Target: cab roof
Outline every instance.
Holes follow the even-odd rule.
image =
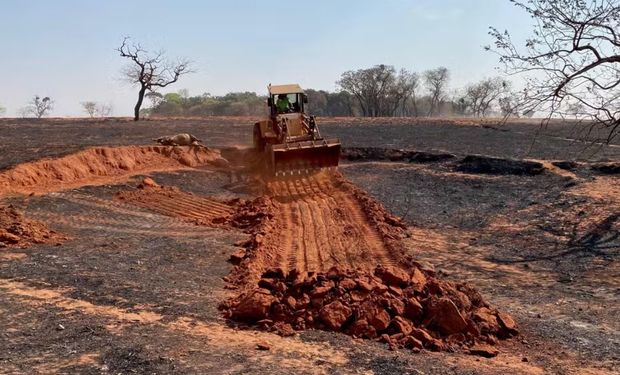
[[[304,92],[301,87],[297,84],[286,84],[284,85],[270,85],[268,86],[269,94],[271,95],[288,94],[298,93],[302,93]]]

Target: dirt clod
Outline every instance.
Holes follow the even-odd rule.
[[[490,358],[497,356],[499,354],[499,350],[492,346],[488,344],[477,344],[475,345],[469,349],[469,352],[474,355],[477,355],[485,357]]]
[[[68,237],[49,229],[44,223],[34,220],[26,218],[22,212],[10,204],[9,206],[0,207],[0,247],[25,247],[31,244],[41,244],[48,243],[55,244],[64,242]]]

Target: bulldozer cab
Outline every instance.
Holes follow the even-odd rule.
[[[280,123],[285,119],[287,124],[287,136],[298,137],[307,136],[308,129],[304,128],[303,121],[304,123],[305,105],[307,102],[307,97],[299,85],[295,84],[271,86],[270,84],[269,91],[268,105],[270,108],[270,112],[273,123]]]
[[[307,103],[307,97],[299,85],[295,84],[291,84],[289,85],[285,85],[269,86],[269,92],[268,105],[270,108],[272,117],[273,116],[290,113],[304,113],[305,111],[304,105]]]
[[[290,113],[304,113],[304,102],[305,94],[301,93],[291,93],[285,94],[272,95],[271,102],[276,104],[271,106],[272,115],[276,115]]]

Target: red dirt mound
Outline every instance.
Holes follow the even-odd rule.
[[[12,206],[0,207],[0,248],[5,247],[25,247],[31,244],[56,243],[60,243],[68,238],[50,229],[44,224],[40,222],[26,218],[23,213]]]
[[[203,225],[219,225],[227,222],[234,210],[233,206],[210,198],[196,196],[173,187],[166,187],[158,185],[155,181],[150,178],[145,178],[137,189],[118,192],[116,198],[131,204],[148,209],[167,216],[178,217]]]
[[[60,158],[42,160],[18,165],[13,168],[0,173],[0,196],[9,193],[42,193],[67,189],[90,184],[101,184],[128,177],[132,175],[156,171],[171,170],[193,167],[210,163],[217,164],[221,158],[218,152],[202,146],[177,147],[173,146],[125,146],[121,147],[99,147],[86,150]]]
[[[252,239],[243,244],[246,254],[235,254],[235,267],[229,278],[231,288],[253,287],[267,269],[278,267],[286,271],[297,269],[301,271],[323,272],[334,266],[349,269],[365,268],[371,270],[378,263],[407,266],[411,263],[405,256],[401,238],[406,235],[405,226],[398,218],[392,215],[366,193],[349,182],[338,173],[321,173],[316,175],[296,179],[269,181],[265,190],[270,194],[241,205],[231,221],[234,226],[244,229],[252,235]],[[377,263],[369,263],[368,259],[374,259]]]
[[[256,324],[284,335],[291,335],[296,330],[311,328],[342,332],[357,337],[380,340],[389,344],[391,348],[410,348],[417,352],[422,349],[455,351],[468,349],[473,355],[494,356],[499,353],[492,345],[503,339],[516,335],[518,331],[514,320],[508,315],[490,307],[475,289],[463,283],[455,283],[439,280],[433,274],[414,267],[406,271],[400,268],[378,266],[373,273],[365,271],[342,271],[335,267],[323,273],[304,273],[293,270],[286,274],[280,269],[269,270],[263,275],[256,288],[245,292],[221,305],[227,317],[240,321]]]
[[[401,240],[406,234],[406,227],[398,217],[392,215],[365,191],[355,186],[338,173],[323,173],[317,175],[268,182],[265,190],[270,194],[242,205],[231,220],[233,225],[247,230],[253,237],[242,245],[245,249],[232,255],[230,260],[236,265],[227,279],[230,288],[239,289],[241,294],[221,304],[226,316],[234,320],[250,323],[288,335],[308,327],[343,332],[354,336],[385,341],[393,348],[408,347],[413,349],[448,350],[466,349],[476,355],[495,356],[499,352],[491,346],[499,340],[517,334],[516,325],[511,317],[490,307],[473,287],[437,279],[431,266],[419,264]]]

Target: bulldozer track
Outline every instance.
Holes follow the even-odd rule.
[[[280,245],[276,246],[278,263],[273,265],[288,270],[294,269],[313,272],[325,271],[334,266],[345,268],[364,268],[373,267],[379,264],[394,264],[393,258],[378,232],[370,224],[359,202],[350,192],[335,186],[331,181],[313,176],[305,176],[295,179],[273,181],[268,184],[268,192],[279,204],[281,214],[277,219],[281,229],[279,233]]]
[[[61,205],[63,201],[80,207],[79,213],[69,215],[46,211],[34,211],[30,213],[31,217],[61,226],[74,229],[102,231],[112,233],[131,234],[149,236],[158,236],[163,235],[177,237],[209,237],[208,232],[193,223],[188,222],[182,219],[147,211],[122,202],[94,197],[77,193],[54,193],[50,195],[58,200]]]
[[[163,215],[188,219],[198,221],[210,221],[214,219],[229,217],[235,209],[225,204],[212,199],[197,196],[177,190],[172,190],[148,189],[142,190],[138,190],[121,193],[120,198],[126,203],[141,207]]]

